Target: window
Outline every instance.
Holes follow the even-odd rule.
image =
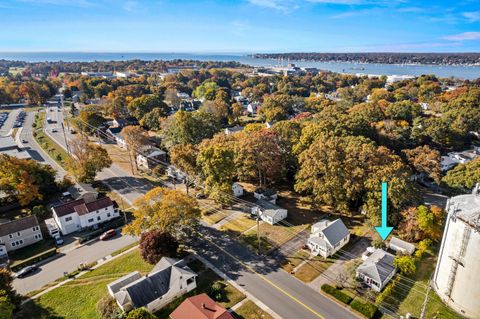
[[[65,220],[67,222],[72,220],[72,217],[66,217]]]
[[[109,213],[107,213],[107,217],[111,217],[111,214]]]
[[[20,236],[21,235],[20,232],[17,232],[17,236]]]
[[[11,243],[12,247],[15,247],[15,242],[13,242]]]
[[[23,244],[24,243],[23,240],[18,241],[21,243],[19,244]]]
[[[91,223],[95,220],[92,218],[90,219],[88,219],[88,223]]]
[[[13,237],[13,235],[11,234],[9,234],[9,238],[12,239]]]
[[[191,284],[192,283],[196,280],[195,279],[194,277],[187,279],[187,285]]]
[[[100,221],[101,220],[101,216],[97,216],[97,221]]]

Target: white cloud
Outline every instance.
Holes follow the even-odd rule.
[[[296,9],[299,7],[297,1],[293,0],[248,0],[248,2],[254,5],[277,10],[286,13]]]
[[[461,41],[476,40],[480,40],[480,32],[465,32],[463,33],[457,34],[443,37],[443,39],[451,41]]]
[[[473,11],[471,12],[463,12],[462,15],[470,22],[475,22],[480,21],[480,11]]]

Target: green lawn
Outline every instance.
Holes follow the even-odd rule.
[[[240,319],[272,319],[274,318],[260,308],[253,302],[249,300],[243,304],[233,313],[235,318]]]
[[[390,308],[394,307],[399,315],[405,315],[406,313],[410,313],[415,317],[420,317],[421,311],[425,297],[426,287],[428,285],[428,281],[435,268],[436,262],[436,258],[432,253],[424,257],[421,261],[417,263],[417,270],[414,275],[410,276],[415,282],[413,284],[407,280],[402,279],[400,285],[394,289],[391,295],[386,300]],[[427,305],[425,318],[450,319],[459,319],[463,317],[447,307],[440,299],[433,290],[430,290],[429,297],[429,301]]]
[[[242,233],[246,231],[256,225],[256,221],[250,218],[246,215],[241,214],[238,218],[229,221],[220,227],[220,229],[226,231],[230,231],[238,233]]]
[[[96,310],[96,304],[103,297],[107,295],[107,284],[130,272],[137,270],[144,274],[150,271],[154,266],[143,261],[141,257],[138,248],[101,266],[94,270],[43,295],[34,301],[29,302],[22,306],[22,310],[16,315],[17,319],[48,319],[53,318],[76,319],[101,319]],[[237,303],[246,297],[233,287],[222,280],[212,271],[207,269],[201,272],[197,280],[198,288],[188,294],[189,296],[204,292],[208,292],[211,285],[214,281],[221,281],[223,286],[222,293],[222,298],[218,301],[225,307],[230,307]],[[168,316],[185,297],[177,299],[161,311],[160,318],[168,318]],[[201,265],[195,264],[195,268],[200,269],[204,269]]]
[[[45,150],[52,159],[62,166],[65,166],[65,160],[69,157],[66,151],[51,139],[47,136],[43,130],[43,125],[45,117],[45,112],[41,112],[37,114],[35,122],[36,128],[34,135],[35,139],[40,146]]]

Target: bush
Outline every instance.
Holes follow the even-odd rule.
[[[352,298],[341,291],[327,284],[323,284],[325,285],[322,285],[321,290],[328,294],[333,296],[335,298],[343,303],[348,305],[352,300],[354,298]]]
[[[157,317],[144,308],[138,308],[129,312],[126,318],[129,319],[157,319]]]
[[[357,300],[353,300],[350,304],[351,308],[357,311],[366,317],[370,319],[374,317],[377,311],[377,307],[375,305],[368,303],[363,303]]]
[[[100,299],[96,305],[96,309],[101,316],[102,319],[116,319],[121,317],[122,313],[121,309],[118,306],[114,298],[112,298],[109,294],[101,299]]]
[[[27,266],[34,264],[38,262],[54,255],[58,252],[56,248],[52,248],[50,249],[45,251],[41,253],[31,257],[19,263],[12,267],[11,268],[12,271],[17,271]]]

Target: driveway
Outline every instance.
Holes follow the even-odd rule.
[[[319,292],[321,287],[324,284],[330,284],[334,283],[338,275],[344,271],[344,267],[346,263],[356,258],[360,258],[362,254],[370,245],[370,241],[365,238],[362,238],[352,246],[348,251],[349,255],[338,253],[339,258],[319,276],[307,285]]]

